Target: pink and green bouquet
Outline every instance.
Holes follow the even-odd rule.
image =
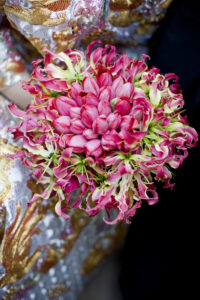
[[[114,224],[124,219],[130,224],[129,217],[133,217],[144,199],[151,205],[158,201],[158,195],[155,184],[157,180],[163,182],[165,188],[171,188],[175,185],[171,182],[173,171],[181,165],[188,154],[188,149],[195,146],[198,139],[196,131],[188,125],[186,117],[182,115],[184,102],[178,81],[178,77],[174,74],[162,75],[156,67],[149,69],[145,61],[146,55],[140,60],[131,58],[124,54],[118,54],[114,46],[108,45],[102,47],[101,42],[94,42],[89,45],[86,53],[76,50],[68,50],[62,53],[56,54],[46,50],[45,58],[34,62],[31,82],[24,83],[24,88],[32,94],[33,100],[25,111],[18,109],[14,104],[10,104],[10,110],[13,114],[21,119],[20,125],[12,128],[15,139],[23,138],[23,150],[18,152],[15,156],[21,159],[22,163],[28,166],[39,183],[43,184],[44,190],[42,194],[35,194],[31,200],[30,204],[40,198],[46,199],[56,196],[58,200],[55,209],[58,215],[63,216],[68,220],[70,209],[78,207],[92,217],[104,210],[106,214],[104,219],[107,224]],[[78,196],[75,200],[72,195],[78,191]]]

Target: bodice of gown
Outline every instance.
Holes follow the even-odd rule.
[[[100,39],[105,43],[116,44],[119,51],[125,51],[131,57],[139,56],[143,53],[148,52],[148,41],[154,31],[158,26],[159,22],[164,16],[167,8],[172,0],[0,0],[0,90],[14,84],[22,78],[25,70],[24,60],[28,53],[28,61],[32,60],[30,47],[24,51],[29,41],[40,53],[44,53],[44,47],[56,52],[63,51],[68,48],[76,48],[84,50],[91,41]],[[17,42],[12,40],[10,32],[7,28],[2,28],[1,20],[4,13],[15,31],[15,37],[17,32],[27,39]]]
[[[172,0],[77,0],[11,0],[5,0],[5,12],[12,26],[20,32],[41,52],[44,46],[55,52],[59,52],[71,47],[83,47],[93,40],[101,39],[105,43],[110,43],[119,45],[124,49],[129,50],[133,55],[143,52],[147,41],[156,27],[164,16],[166,9]]]

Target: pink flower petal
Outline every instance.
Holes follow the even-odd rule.
[[[83,81],[83,85],[84,91],[88,93],[92,93],[97,96],[98,96],[99,90],[99,88],[95,80],[91,77],[85,77]]]
[[[97,108],[93,105],[83,105],[81,109],[81,119],[84,125],[89,128],[92,128],[93,121],[95,120],[98,115],[98,113]]]
[[[67,145],[73,149],[73,152],[78,153],[83,152],[87,141],[82,135],[76,135],[72,137]]]
[[[98,134],[102,134],[106,132],[108,129],[108,125],[106,116],[98,116],[93,123],[93,126],[92,126],[94,133]]]
[[[86,143],[85,147],[86,149],[86,155],[88,156],[92,155],[93,156],[98,157],[102,154],[103,150],[102,149],[100,140],[96,139],[95,139],[93,140],[92,140]]]
[[[63,133],[70,133],[70,124],[71,126],[70,118],[67,116],[62,116],[54,120],[52,124],[53,124],[54,127],[58,132]]]
[[[130,101],[129,100],[121,99],[117,99],[116,103],[114,105],[114,110],[118,112],[121,115],[128,115],[130,111],[131,107]]]

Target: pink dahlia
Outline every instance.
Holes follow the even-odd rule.
[[[154,204],[159,200],[154,181],[162,181],[167,188],[172,188],[172,170],[180,166],[188,154],[188,149],[195,146],[198,139],[196,131],[188,125],[186,118],[181,115],[184,102],[182,94],[177,83],[177,76],[173,74],[163,75],[154,67],[149,70],[145,62],[146,56],[139,60],[130,58],[125,54],[119,56],[114,46],[108,45],[101,47],[101,42],[94,42],[88,47],[86,59],[84,53],[76,50],[68,50],[63,53],[55,54],[47,50],[44,60],[39,60],[33,63],[33,72],[31,81],[24,84],[24,88],[32,94],[33,98],[32,102],[24,112],[15,107],[14,104],[10,105],[10,111],[22,120],[19,126],[13,128],[15,139],[22,138],[24,143],[24,149],[15,156],[20,158],[32,171],[37,180],[43,184],[45,188],[43,193],[34,195],[31,202],[41,197],[46,199],[56,194],[58,199],[55,209],[59,215],[69,218],[64,209],[78,207],[87,212],[89,216],[93,216],[104,210],[107,214],[106,223],[112,224],[124,219],[129,224],[129,217],[133,216],[141,205],[143,199],[150,204]],[[71,198],[73,190],[80,190],[79,196],[75,201]],[[93,51],[94,45],[98,47]]]

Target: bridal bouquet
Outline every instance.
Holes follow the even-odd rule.
[[[15,139],[23,138],[23,150],[18,152],[15,156],[31,169],[38,182],[43,184],[44,190],[42,194],[35,194],[31,200],[30,204],[40,198],[47,199],[56,195],[58,200],[55,209],[58,214],[68,219],[70,209],[78,207],[87,212],[89,216],[95,216],[102,210],[106,211],[104,221],[109,224],[113,224],[123,219],[130,224],[129,217],[134,216],[144,199],[151,205],[158,201],[155,182],[161,180],[166,188],[172,188],[172,171],[180,166],[188,154],[188,149],[195,146],[198,139],[196,131],[188,125],[186,117],[182,116],[184,101],[178,82],[178,77],[174,74],[161,75],[156,67],[149,69],[145,62],[146,54],[141,60],[132,59],[125,54],[121,55],[117,53],[115,47],[110,45],[102,47],[100,42],[94,42],[89,45],[86,53],[75,50],[68,50],[57,55],[47,50],[44,59],[37,60],[33,64],[32,80],[24,85],[24,89],[28,90],[33,96],[32,102],[25,111],[18,109],[14,104],[10,104],[10,110],[13,114],[22,119],[20,125],[12,128]],[[76,191],[79,197],[72,197]]]

